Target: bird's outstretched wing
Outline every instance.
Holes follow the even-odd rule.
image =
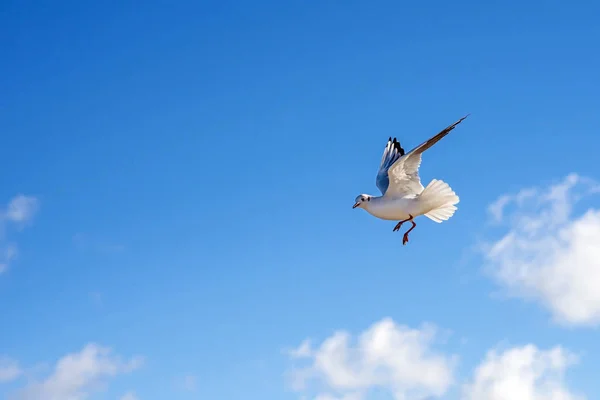
[[[384,196],[389,186],[389,181],[388,172],[389,168],[401,157],[406,153],[396,138],[392,138],[390,137],[387,143],[383,153],[379,170],[377,174],[376,181],[376,185]]]
[[[424,188],[420,180],[418,172],[421,162],[421,154],[431,147],[445,136],[467,117],[467,115],[443,130],[428,140],[424,142],[396,160],[388,169],[389,185],[384,195],[391,197],[401,197],[412,194],[416,195],[422,192]]]

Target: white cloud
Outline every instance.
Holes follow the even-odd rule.
[[[427,325],[420,329],[413,329],[397,324],[388,317],[374,324],[359,335],[354,345],[350,343],[350,335],[340,330],[323,341],[319,347],[313,350],[306,366],[293,368],[291,372],[292,388],[301,395],[301,400],[367,400],[372,395],[386,393],[396,400],[431,400],[446,396],[453,383],[453,371],[458,357],[440,354],[431,348],[436,329]],[[533,344],[490,350],[478,366],[474,368],[471,378],[462,384],[456,398],[463,400],[586,400],[585,396],[574,391],[567,386],[565,375],[569,367],[578,363],[578,357],[560,346],[542,350]],[[300,348],[310,348],[304,341]],[[288,354],[293,363],[299,360]]]
[[[473,379],[463,387],[463,400],[584,400],[583,396],[574,394],[567,389],[564,378],[565,369],[577,361],[576,357],[560,347],[555,347],[549,350],[541,350],[532,344],[524,346],[512,348],[500,353],[495,350],[491,350],[480,365],[475,370]]]
[[[7,358],[0,358],[0,383],[5,383],[10,382],[15,380],[21,376],[23,372],[19,365],[18,361]]]
[[[579,325],[600,325],[600,238],[600,209],[590,208],[584,213],[574,215],[573,209],[576,203],[592,193],[600,191],[598,185],[592,181],[573,174],[566,177],[562,182],[544,189],[537,188],[524,190],[515,195],[504,195],[489,208],[494,220],[505,223],[509,230],[495,241],[485,246],[486,271],[505,289],[508,295],[535,300],[550,310],[555,320],[562,324]]]
[[[11,243],[4,245],[4,246],[0,245],[0,274],[6,271],[11,261],[15,259],[18,253],[16,245]]]
[[[20,194],[13,198],[9,203],[6,210],[3,214],[5,219],[12,222],[21,223],[26,223],[31,221],[39,208],[39,201],[34,197]]]
[[[318,400],[358,400],[372,388],[387,391],[399,400],[418,399],[427,396],[441,397],[453,383],[454,357],[449,357],[435,351],[431,347],[436,334],[435,327],[427,325],[419,329],[413,329],[396,323],[388,317],[374,324],[358,336],[356,344],[352,344],[350,334],[343,331],[338,331],[324,341],[320,347],[308,353],[306,342],[300,346],[302,356],[308,356],[309,365],[291,370],[292,385],[295,390],[306,394],[315,393]]]
[[[8,205],[4,209],[0,209],[0,275],[7,270],[11,262],[16,258],[18,251],[17,245],[13,243],[6,243],[4,235],[5,227],[10,224],[16,225],[19,229],[32,221],[39,208],[39,201],[34,197],[22,195],[18,195],[9,201]]]
[[[113,378],[118,375],[128,373],[140,367],[144,360],[137,357],[124,361],[118,356],[113,354],[110,348],[100,346],[92,343],[85,346],[80,352],[69,354],[58,360],[52,373],[45,379],[40,382],[31,383],[16,393],[11,399],[18,400],[84,400],[89,398],[90,394],[100,389],[108,378]]]
[[[121,397],[120,400],[139,400],[139,399],[135,393],[130,391],[131,392],[128,392]]]

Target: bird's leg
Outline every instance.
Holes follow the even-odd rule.
[[[398,222],[396,226],[394,227],[393,232],[398,231],[404,223],[412,220],[413,218],[413,216],[409,214],[409,218]]]
[[[404,234],[403,239],[403,245],[404,245],[409,241],[408,234],[416,227],[416,223],[413,220],[411,216],[410,222],[412,223],[412,227]]]

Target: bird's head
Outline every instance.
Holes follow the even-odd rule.
[[[372,196],[365,194],[361,194],[356,197],[354,206],[352,207],[355,208],[359,207],[361,208],[365,208],[372,198]]]

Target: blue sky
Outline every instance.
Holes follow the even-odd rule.
[[[413,384],[436,398],[466,399],[464,384],[477,383],[475,371],[491,348],[507,356],[531,343],[542,354],[558,346],[579,358],[559,386],[592,399],[600,390],[595,375],[600,367],[599,318],[600,267],[593,257],[598,201],[594,179],[600,179],[597,165],[599,72],[600,6],[590,1],[566,6],[563,2],[432,2],[421,4],[386,1],[330,3],[320,2],[119,2],[99,4],[3,1],[0,6],[0,131],[3,135],[0,162],[0,246],[7,264],[0,276],[0,372],[0,396],[31,400],[68,383],[59,372],[62,358],[72,353],[101,365],[90,378],[103,384],[81,387],[69,394],[97,399],[295,399],[300,398],[385,399]],[[431,387],[421,383],[379,380],[341,385],[314,362],[322,342],[340,329],[354,336],[374,327],[396,330],[386,321],[418,330],[427,322],[437,326],[436,344],[419,343],[445,360],[456,355],[452,384]],[[405,247],[391,224],[350,208],[359,193],[377,194],[375,175],[387,136],[397,136],[405,148],[411,148],[468,112],[471,116],[425,155],[420,174],[425,184],[435,177],[448,182],[461,198],[457,214],[441,225],[422,218]],[[313,342],[302,354],[314,379],[295,390],[288,380],[299,368],[286,352],[308,338]],[[487,207],[503,195],[510,206],[494,226]],[[549,195],[552,187],[576,191],[574,198]],[[490,249],[507,235],[515,240],[495,253]],[[363,351],[355,348],[355,370],[361,372]],[[540,221],[535,231],[522,228],[531,220]],[[479,399],[494,399],[482,385]],[[534,197],[516,195],[535,187]]]

